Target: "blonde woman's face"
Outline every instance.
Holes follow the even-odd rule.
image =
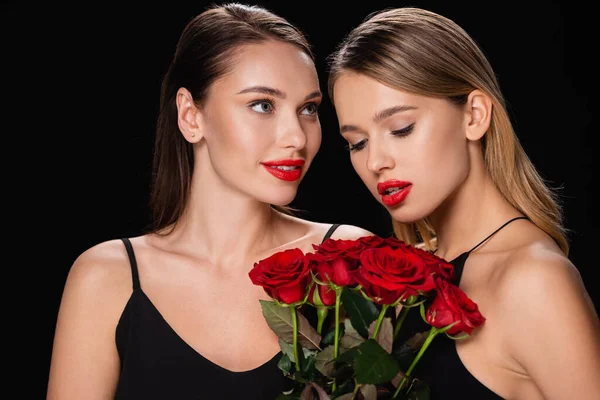
[[[287,204],[294,199],[299,184],[317,153],[321,143],[321,127],[317,112],[322,96],[314,63],[307,55],[295,46],[282,42],[268,41],[244,46],[236,52],[232,69],[211,86],[203,111],[204,136],[211,167],[222,183],[234,191],[270,204],[281,205]]]
[[[367,76],[347,71],[337,79],[334,88],[335,107],[342,135],[348,143],[352,165],[364,183],[376,199],[387,208],[394,220],[405,223],[413,222],[429,215],[444,203],[467,177],[469,171],[468,142],[466,135],[467,119],[463,107],[455,105],[444,99],[426,97],[391,88]]]

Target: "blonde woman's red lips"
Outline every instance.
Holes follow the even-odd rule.
[[[412,183],[393,179],[378,183],[377,189],[381,197],[383,203],[387,206],[394,206],[400,204],[408,195],[412,187]]]

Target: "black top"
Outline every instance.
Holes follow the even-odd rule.
[[[478,381],[466,368],[461,361],[457,353],[455,340],[449,338],[445,335],[439,335],[432,342],[419,361],[412,375],[427,383],[431,390],[431,399],[435,400],[460,399],[494,400],[502,398]],[[409,312],[399,334],[398,343],[402,343],[404,339],[417,332],[423,332],[429,330],[430,326],[425,323],[417,309]],[[455,277],[453,283],[459,286],[465,263],[470,253],[511,222],[520,219],[527,219],[527,217],[516,217],[505,223],[470,250],[460,255],[451,261],[455,269]]]
[[[169,400],[188,399],[219,399],[272,400],[288,388],[291,380],[285,377],[277,365],[282,355],[281,351],[264,364],[254,369],[241,372],[233,372],[218,365],[205,358],[191,347],[175,332],[146,295],[140,285],[136,260],[131,242],[127,238],[123,238],[132,269],[133,292],[122,314],[116,329],[116,344],[121,363],[121,369],[115,399]],[[330,237],[339,224],[335,224],[328,231],[322,241]]]

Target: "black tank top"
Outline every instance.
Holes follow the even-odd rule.
[[[439,335],[433,341],[422,356],[413,372],[413,376],[427,383],[430,387],[432,400],[465,399],[490,400],[503,399],[501,397],[478,381],[466,368],[461,361],[457,353],[455,340],[449,338],[445,335]],[[424,322],[418,311],[412,310],[408,314],[404,323],[404,327],[400,330],[397,343],[401,343],[416,332],[425,332],[431,327]],[[470,253],[488,240],[496,233],[513,221],[520,219],[529,219],[521,215],[506,222],[469,251],[463,253],[451,261],[455,269],[454,284],[459,285],[463,273],[464,265]]]
[[[234,372],[219,366],[205,358],[185,342],[171,327],[143,291],[140,285],[136,260],[131,242],[127,238],[123,239],[131,264],[133,287],[133,292],[126,305],[116,328],[116,344],[121,364],[120,374],[115,398],[119,400],[134,399],[153,400],[206,399],[219,399],[272,400],[291,387],[292,381],[285,377],[277,365],[282,355],[278,353],[270,360],[254,369],[240,372]],[[329,238],[340,224],[333,224],[322,241]]]

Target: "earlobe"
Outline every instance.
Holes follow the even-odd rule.
[[[182,134],[187,141],[191,143],[196,143],[202,139],[202,113],[198,108],[188,90],[184,88],[180,88],[177,93],[176,97],[176,101],[178,117],[178,125]]]
[[[470,140],[480,140],[488,130],[490,126],[493,106],[491,99],[487,94],[479,90],[474,90],[469,94],[466,105],[469,119],[467,127],[467,138]]]

